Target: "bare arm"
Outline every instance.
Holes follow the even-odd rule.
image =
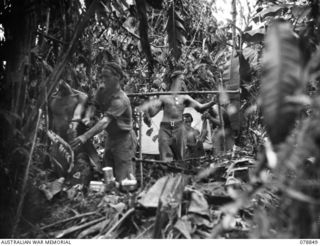
[[[93,127],[83,134],[83,137],[84,135],[86,141],[95,135],[99,133],[104,130],[108,126],[111,121],[110,117],[106,116],[103,117],[103,118],[96,123]]]
[[[205,119],[203,120],[202,129],[199,137],[199,141],[204,142],[208,133],[207,126],[207,120]]]
[[[217,118],[215,118],[209,115],[208,118],[214,125],[215,126],[220,126],[221,124],[219,119]]]
[[[149,126],[147,127],[151,127],[151,118],[157,114],[162,108],[162,101],[159,99],[154,99],[145,103],[139,107],[139,110],[144,113],[144,122]]]
[[[216,103],[213,101],[203,104],[200,103],[191,97],[187,95],[186,97],[185,95],[185,100],[188,106],[192,107],[199,112],[202,113],[206,110],[213,106]]]
[[[96,108],[94,105],[89,105],[86,110],[84,118],[83,117],[82,121],[87,127],[90,124],[91,120],[92,117],[94,116]]]
[[[144,113],[150,117],[154,117],[157,113],[159,113],[162,108],[162,101],[159,99],[154,99],[152,100],[147,102],[143,104],[140,108]]]
[[[108,116],[104,116],[103,118],[96,123],[93,127],[83,134],[79,136],[71,142],[71,146],[72,148],[76,148],[80,146],[81,144],[86,142],[87,141],[95,135],[99,133],[104,130],[108,126],[111,121],[111,120]]]
[[[72,129],[75,131],[81,119],[81,116],[84,111],[85,107],[86,102],[87,104],[88,96],[84,93],[79,91],[75,91],[78,93],[78,103],[74,111],[73,117],[72,120]]]

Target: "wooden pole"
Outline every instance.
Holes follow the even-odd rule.
[[[27,165],[25,171],[24,177],[21,189],[21,193],[16,215],[13,226],[12,231],[12,238],[16,237],[15,236],[16,230],[20,221],[21,214],[23,206],[24,199],[26,191],[26,187],[29,176],[29,172],[32,160],[33,154],[35,148],[37,136],[38,129],[40,124],[41,114],[42,116],[42,111],[43,110],[39,109],[37,122],[36,125],[35,131],[31,148]]]
[[[140,162],[139,160],[140,174],[140,186],[143,187],[143,170],[142,153],[142,112],[140,112],[139,115],[139,156]]]
[[[220,124],[222,132],[222,144],[220,141],[220,148],[221,146],[224,154],[226,150],[225,131],[225,127],[224,122],[222,109],[221,108],[220,95],[218,95],[218,99],[217,102],[218,100],[217,106],[218,104],[218,112]]]
[[[146,163],[157,164],[163,164],[180,163],[184,163],[188,161],[203,160],[207,159],[207,157],[203,156],[201,157],[189,158],[182,160],[166,161],[159,160],[147,159],[134,159],[137,161],[141,161]]]
[[[137,93],[128,93],[127,96],[130,97],[148,96],[167,95],[184,95],[195,94],[199,95],[212,94],[219,94],[223,93],[232,94],[236,94],[240,93],[240,90],[226,90],[222,91],[215,90],[211,91],[187,91],[165,92],[155,92]]]

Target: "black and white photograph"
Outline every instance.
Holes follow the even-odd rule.
[[[320,241],[320,0],[1,0],[0,8],[0,243],[4,245],[34,244],[43,245],[80,245],[82,241],[101,245],[120,238],[130,244],[141,239],[153,239],[148,244],[164,239],[170,243],[185,243],[184,239],[205,239],[203,243],[236,244],[243,239],[256,245],[263,239],[290,240],[292,245],[317,245]]]

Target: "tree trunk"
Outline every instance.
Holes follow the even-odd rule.
[[[30,61],[30,51],[34,40],[34,36],[36,25],[35,3],[34,0],[25,0],[23,1],[16,1],[12,8],[12,13],[8,24],[6,27],[6,37],[8,41],[7,58],[7,81],[8,85],[11,89],[11,111],[23,118],[23,114],[26,101],[27,85],[29,81]],[[21,126],[17,125],[15,126],[19,127]]]

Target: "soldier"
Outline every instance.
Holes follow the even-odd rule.
[[[88,98],[86,94],[77,90],[71,88],[65,81],[61,80],[58,90],[50,99],[48,107],[49,109],[49,127],[53,132],[61,137],[65,142],[69,142],[76,137],[77,134],[81,134],[85,129],[85,126],[81,122]],[[90,142],[81,148],[77,149],[74,154],[75,160],[75,166],[69,170],[71,163],[70,164],[59,147],[59,144],[56,143],[51,146],[51,151],[53,159],[55,174],[59,177],[66,177],[71,183],[71,185],[78,184],[83,184],[86,188],[90,181],[92,174],[92,168],[90,158],[95,165],[99,165],[99,159],[97,153]]]
[[[129,99],[125,93],[120,87],[120,83],[124,79],[124,75],[120,67],[115,62],[107,62],[99,78],[99,86],[91,109],[88,113],[86,118],[92,116],[96,108],[103,113],[103,118],[98,121],[94,126],[83,134],[79,136],[71,142],[71,147],[77,148],[94,136],[104,130],[107,132],[107,139],[105,142],[104,166],[109,166],[113,168],[116,180],[120,182],[126,178],[130,179],[134,173],[133,157],[135,153],[136,139],[135,135],[132,129],[132,111]]]
[[[220,108],[222,117],[223,119],[224,129],[222,129],[221,121],[219,115],[218,105],[216,104],[201,116],[204,121],[203,128],[203,132],[200,134],[205,137],[208,133],[207,132],[207,120],[212,131],[212,135],[213,151],[216,154],[220,154],[224,152],[224,151],[228,151],[231,150],[234,144],[234,139],[229,116],[225,110],[222,107]]]
[[[186,156],[187,160],[189,158],[196,158],[201,156],[204,155],[204,151],[203,144],[200,140],[200,131],[192,127],[191,125],[193,121],[193,118],[191,114],[189,113],[184,113],[183,116],[185,124],[186,132],[187,143]]]
[[[183,112],[186,107],[192,107],[199,112],[203,112],[214,104],[213,101],[208,103],[202,104],[193,99],[188,95],[178,95],[173,92],[185,90],[186,86],[184,82],[184,75],[182,71],[175,71],[171,76],[172,83],[170,89],[172,91],[172,95],[165,95],[161,96],[157,99],[152,100],[142,105],[140,108],[146,116],[144,117],[146,124],[150,126],[150,118],[156,115],[159,111],[163,109],[163,118],[160,125],[159,138],[159,145],[160,159],[164,161],[181,160],[185,159],[186,141],[186,133],[185,126],[183,122]]]

